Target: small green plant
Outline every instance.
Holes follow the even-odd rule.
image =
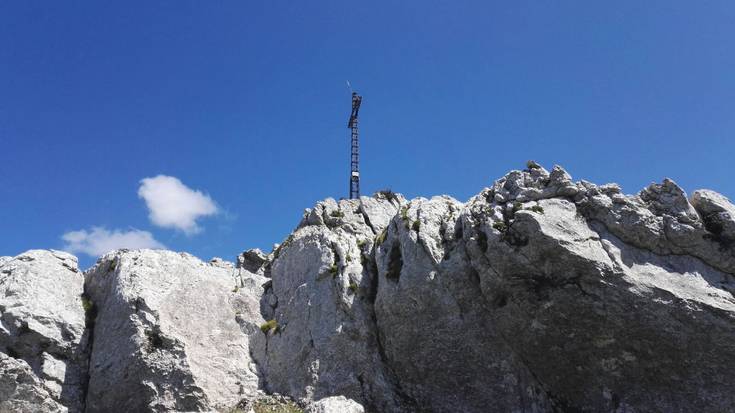
[[[358,248],[362,248],[367,244],[367,240],[363,239],[359,239],[358,241],[357,239],[357,244]]]
[[[274,249],[272,253],[273,255],[273,260],[277,259],[284,248],[290,245],[290,244],[293,240],[293,234],[291,234],[280,244],[278,245],[276,249]]]
[[[522,203],[517,201],[513,203],[512,209],[512,213],[514,213],[522,209]]]
[[[332,264],[328,269],[328,271],[332,276],[336,276],[338,273],[338,267],[336,264]]]
[[[529,208],[527,209],[529,210],[540,214],[544,214],[544,208],[539,205],[535,205]]]
[[[403,206],[401,209],[401,217],[403,221],[408,221],[408,206]]]
[[[420,229],[420,222],[419,220],[415,220],[412,225],[411,227],[414,231],[418,232]]]
[[[381,245],[385,240],[387,236],[387,228],[385,228],[381,233],[377,235],[376,239],[375,240],[377,246]]]
[[[239,290],[239,286],[235,285],[236,286],[232,289],[232,293],[237,293]]]
[[[290,401],[284,402],[271,402],[262,400],[258,400],[253,406],[253,413],[303,413],[303,410],[294,403]]]
[[[351,262],[352,260],[352,256],[348,254],[346,258],[347,263],[348,262]]]
[[[87,313],[91,312],[94,308],[94,304],[92,300],[87,297],[86,295],[82,295],[81,299],[82,303],[83,310]]]
[[[504,222],[500,221],[496,222],[492,225],[493,228],[502,233],[508,232],[507,231],[508,227],[507,226]]]
[[[271,319],[271,320],[265,322],[265,323],[261,324],[260,328],[263,333],[267,334],[272,331],[277,332],[278,332],[279,327],[278,323],[275,319]]]
[[[344,217],[344,213],[340,210],[335,210],[330,213],[331,218],[332,217],[337,218],[342,218]]]
[[[356,294],[358,290],[359,286],[355,282],[351,280],[349,284],[348,285],[348,290],[349,290],[351,294]]]
[[[84,311],[85,317],[85,326],[90,329],[94,327],[97,315],[97,307],[93,301],[89,297],[85,292],[81,296],[81,303]]]

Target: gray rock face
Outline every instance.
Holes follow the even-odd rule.
[[[272,264],[274,315],[280,330],[269,331],[266,374],[270,389],[310,400],[341,393],[369,406],[368,410],[401,412],[490,411],[539,412],[564,411],[729,411],[735,409],[735,399],[728,390],[729,370],[735,366],[734,327],[735,256],[729,240],[733,207],[724,197],[697,190],[691,201],[671,179],[652,185],[633,196],[624,195],[616,184],[598,186],[584,181],[575,183],[560,166],[549,172],[535,163],[525,171],[512,171],[465,204],[444,196],[389,205],[378,199],[356,210],[350,201],[327,201],[308,211],[298,229],[275,254]],[[353,237],[363,237],[367,220],[356,212],[390,207],[370,223],[380,223],[359,267],[343,257],[354,255]],[[345,272],[350,280],[370,280],[371,289],[368,302],[351,301],[343,293]],[[366,365],[374,367],[372,377],[363,374]],[[347,335],[357,338],[344,340],[344,331],[360,331]]]
[[[82,302],[84,277],[78,270],[76,257],[57,251],[32,250],[13,258],[7,257],[0,262],[0,351],[4,385],[0,386],[0,408],[3,399],[8,406],[28,411],[50,409],[78,412],[83,409],[87,363],[87,335],[85,329],[85,314]],[[17,378],[18,386],[12,386],[13,377]],[[22,395],[33,395],[26,398]]]
[[[735,301],[728,290],[733,286],[731,277],[692,257],[660,255],[625,244],[600,225],[591,225],[579,215],[574,203],[565,200],[552,199],[539,202],[544,214],[522,210],[516,213],[506,234],[488,233],[488,248],[470,248],[472,259],[480,275],[482,291],[488,302],[497,304],[489,314],[506,341],[524,361],[557,409],[588,411],[725,411],[733,409],[735,400],[722,392],[729,379],[725,366],[735,361],[735,348],[727,338],[734,333],[732,321]],[[717,348],[717,355],[703,356],[713,342]]]
[[[425,253],[419,264],[404,258],[395,287],[398,291],[417,291],[416,280],[447,283],[470,268],[477,274],[474,283],[468,280],[460,285],[473,285],[482,297],[470,299],[453,289],[442,288],[441,300],[461,307],[484,306],[477,329],[502,337],[502,346],[489,338],[462,340],[485,352],[497,351],[492,360],[507,360],[517,377],[507,383],[528,398],[514,401],[497,410],[546,411],[726,411],[735,408],[735,399],[726,392],[729,366],[735,364],[735,349],[732,344],[734,309],[732,269],[726,273],[734,253],[709,239],[704,224],[680,188],[668,179],[661,185],[652,185],[637,196],[623,196],[616,185],[597,186],[582,182],[573,191],[566,178],[561,186],[552,176],[569,176],[557,167],[548,175],[541,169],[512,172],[469,202],[460,215],[462,242],[449,248],[449,259],[439,263]],[[449,362],[444,374],[435,372],[431,381],[419,382],[417,402],[428,410],[443,411],[440,400],[427,399],[434,391],[421,392],[421,386],[463,375],[466,370]],[[413,338],[394,352],[415,356],[399,370],[419,375],[430,363],[430,357],[419,358],[409,351]],[[400,246],[397,255],[415,258],[418,245],[399,231],[394,234]],[[436,307],[441,298],[420,292],[407,297],[425,313],[425,306]],[[466,411],[483,411],[479,404],[468,404],[482,392],[468,391],[462,397]],[[390,330],[411,329],[389,310],[377,320],[382,328],[382,318],[396,319]],[[390,263],[380,266],[387,280],[391,280]],[[465,252],[468,257],[452,265],[452,256]],[[443,387],[460,393],[460,386],[447,384]],[[432,273],[432,266],[451,269]],[[387,251],[377,255],[385,260],[391,253]],[[387,297],[387,302],[399,301],[398,297]],[[468,335],[461,326],[457,335]],[[475,380],[477,371],[466,375]]]
[[[257,330],[258,317],[254,315],[253,306],[258,310],[260,293],[244,287],[243,281],[236,279],[233,265],[206,264],[189,255],[165,251],[141,250],[116,252],[105,255],[86,275],[87,291],[97,310],[89,372],[90,378],[87,400],[87,412],[128,411],[203,411],[234,406],[241,399],[256,394],[260,378],[250,355],[250,345],[247,334]],[[249,320],[242,320],[243,313],[248,314]]]
[[[488,317],[492,305],[486,301],[480,288],[480,277],[469,261],[463,242],[465,235],[457,228],[463,204],[449,197],[437,197],[430,199],[414,199],[392,220],[385,242],[377,247],[376,255],[379,278],[375,308],[380,338],[387,362],[396,373],[401,391],[412,401],[410,411],[445,411],[484,412],[492,405],[498,411],[521,410],[531,412],[548,410],[549,402],[530,372],[505,342],[504,338]]]
[[[383,363],[375,326],[373,306],[377,277],[371,255],[376,238],[385,237],[381,232],[403,202],[402,196],[389,199],[364,197],[360,200],[335,201],[328,199],[307,212],[299,227],[274,253],[274,260],[271,265],[272,287],[263,299],[271,304],[274,327],[266,331],[268,338],[266,359],[261,363],[265,372],[267,389],[298,398],[313,400],[334,395],[341,395],[360,400],[378,411],[398,411],[403,402],[394,382],[394,375]]]
[[[710,232],[713,239],[730,247],[735,241],[735,208],[727,198],[713,191],[707,190],[698,190],[693,193],[691,201],[694,207],[700,215],[706,229]]]
[[[0,353],[0,412],[19,412],[23,413],[48,412],[68,412],[67,408],[59,403],[32,369],[24,360],[11,357],[4,353]]]

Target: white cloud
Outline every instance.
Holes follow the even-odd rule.
[[[64,250],[73,253],[83,253],[92,256],[100,256],[110,251],[123,248],[132,249],[140,249],[144,248],[157,249],[163,249],[165,246],[153,238],[150,232],[135,229],[131,229],[126,231],[118,230],[114,230],[110,231],[103,227],[94,227],[89,231],[85,230],[73,231],[65,233],[61,237],[65,242]]]
[[[201,229],[196,222],[198,218],[212,215],[218,212],[218,207],[210,197],[200,191],[191,189],[182,183],[178,178],[164,175],[159,175],[155,177],[142,179],[138,194],[140,198],[144,199],[149,210],[149,217],[152,223],[161,227],[178,229],[189,235],[199,233]]]

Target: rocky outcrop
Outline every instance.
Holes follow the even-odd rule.
[[[329,199],[306,211],[303,219],[297,230],[283,242],[275,252],[270,271],[272,286],[266,293],[265,301],[273,305],[265,317],[273,319],[272,328],[266,329],[267,341],[266,357],[261,364],[265,373],[267,389],[302,399],[315,400],[334,395],[341,395],[360,400],[377,411],[398,411],[403,402],[393,374],[383,361],[373,307],[377,285],[377,274],[373,264],[372,251],[377,238],[381,237],[387,223],[405,201],[401,196],[339,201]]]
[[[58,397],[54,397],[39,377],[23,359],[17,359],[0,352],[0,412],[10,412],[33,413],[41,411],[46,412],[67,412],[68,408],[57,401]]]
[[[294,232],[268,254],[249,249],[233,264],[218,258],[205,263],[189,255],[163,251],[118,251],[104,256],[82,276],[72,256],[52,251],[32,251],[14,258],[0,257],[0,411],[206,411],[238,408],[252,412],[275,406],[293,411],[322,412],[560,412],[718,412],[735,410],[735,397],[731,390],[735,353],[735,209],[724,196],[708,190],[694,191],[690,199],[672,179],[648,186],[635,195],[624,195],[619,186],[576,182],[559,166],[549,171],[531,161],[524,170],[512,171],[464,203],[446,196],[408,200],[389,191],[356,200],[326,200],[307,210]]]
[[[232,264],[224,265],[220,262],[206,264],[190,255],[164,251],[119,251],[106,255],[86,274],[86,290],[96,309],[94,324],[94,338],[90,361],[87,412],[127,411],[204,411],[235,406],[241,399],[256,395],[260,380],[257,369],[250,356],[252,348],[247,336],[257,331],[260,320],[258,314],[262,280],[252,274],[241,281],[237,278]]]
[[[244,252],[238,257],[237,262],[237,267],[245,270],[252,273],[263,274],[264,268],[268,261],[268,256],[261,251],[262,250],[255,248],[257,249],[251,249]]]
[[[50,410],[79,412],[83,409],[86,385],[87,355],[88,334],[85,328],[85,313],[82,298],[84,279],[77,267],[77,259],[69,254],[57,251],[32,250],[13,258],[7,257],[0,261],[0,347],[2,378],[0,388],[0,409],[33,411]]]
[[[379,278],[376,305],[377,325],[387,362],[396,373],[402,390],[413,403],[412,411],[446,411],[483,412],[491,405],[498,411],[521,410],[531,412],[549,410],[550,404],[538,382],[509,345],[488,316],[492,310],[481,291],[480,276],[468,258],[464,240],[471,236],[471,228],[464,232],[460,222],[463,205],[450,197],[435,197],[430,200],[414,199],[393,219],[384,242],[376,248],[376,256]]]
[[[358,376],[363,394],[346,387],[327,387],[331,393],[348,395],[378,411],[450,411],[483,412],[493,405],[493,411],[725,411],[735,409],[735,400],[727,391],[728,369],[735,365],[733,277],[733,251],[729,240],[732,205],[722,197],[696,192],[691,202],[673,180],[651,185],[636,195],[624,195],[616,184],[598,186],[584,181],[576,182],[559,166],[548,172],[533,162],[524,171],[512,171],[464,204],[445,196],[399,203],[399,207],[377,232],[366,262],[355,270],[369,274],[374,325],[356,317],[363,331],[376,329],[375,346],[358,347],[363,351],[379,353],[375,379],[358,375],[364,362],[342,354],[339,363],[327,362],[331,351],[356,351],[354,344],[322,339],[313,351],[301,341],[324,325],[345,326],[340,322],[320,322],[283,340],[285,333],[269,338],[269,358],[276,359],[285,353],[296,355],[287,364],[300,366],[290,377],[303,377],[275,387],[284,393],[310,398],[324,396],[312,390],[331,381],[350,383],[350,374]],[[335,212],[342,206],[327,202],[312,210],[272,262],[274,290],[279,302],[274,321],[304,326],[310,323],[297,317],[298,309],[312,311],[328,306],[330,314],[339,314],[339,302],[313,281],[330,268],[343,269],[344,244],[330,253],[331,234],[354,228],[360,219]],[[269,364],[268,377],[276,370]]]
[[[729,200],[723,196],[713,191],[707,190],[698,190],[693,193],[691,201],[693,206],[700,215],[710,238],[722,244],[726,247],[731,247],[735,241],[735,208]]]

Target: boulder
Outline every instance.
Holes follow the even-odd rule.
[[[59,251],[47,250],[32,250],[12,258],[5,258],[0,263],[0,354],[4,354],[3,368],[21,380],[18,386],[3,394],[8,388],[4,386],[0,393],[10,400],[24,394],[35,396],[17,405],[24,409],[44,409],[52,405],[64,410],[78,412],[83,411],[86,383],[88,336],[85,326],[85,310],[82,296],[84,279],[77,266],[77,259],[73,256]],[[6,376],[4,380],[7,384],[10,380]]]
[[[363,406],[356,402],[343,396],[335,396],[331,397],[325,398],[312,403],[305,408],[305,413],[364,413],[364,409]]]
[[[702,218],[706,229],[712,234],[712,238],[727,247],[731,246],[735,241],[735,206],[725,197],[711,190],[697,190],[692,194],[691,201],[692,204]]]
[[[268,256],[259,249],[256,248],[247,250],[241,254],[238,258],[237,263],[237,268],[241,268],[252,273],[257,273],[262,275],[264,268],[268,261]]]
[[[157,250],[121,251],[106,254],[86,274],[86,290],[96,309],[93,350],[90,358],[87,412],[128,411],[205,411],[234,407],[240,400],[256,394],[261,379],[250,352],[259,347],[257,343],[251,348],[248,335],[256,332],[262,320],[258,312],[263,279],[257,280],[255,274],[240,281],[236,276],[234,268],[220,263],[206,264],[191,255]]]

